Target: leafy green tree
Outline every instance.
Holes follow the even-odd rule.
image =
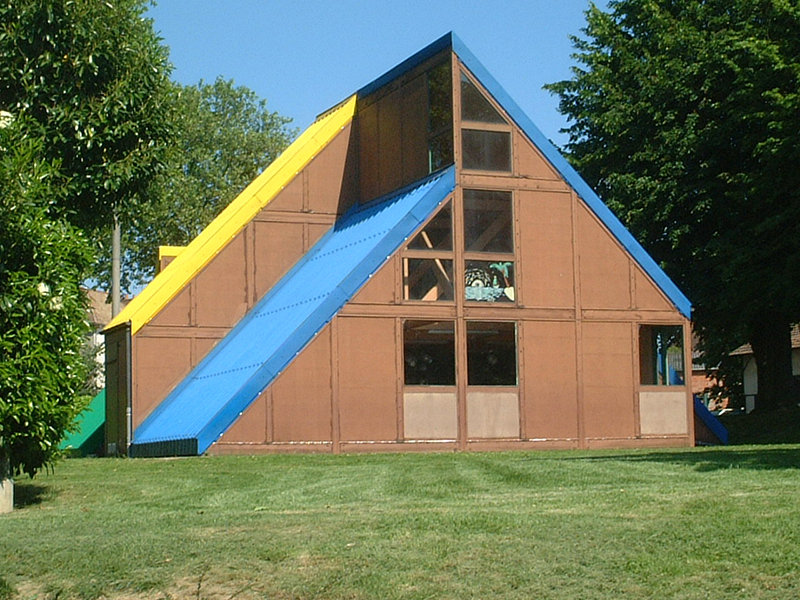
[[[0,463],[9,458],[13,471],[33,475],[54,460],[61,437],[81,408],[86,366],[80,352],[86,330],[85,299],[78,286],[87,277],[96,235],[127,202],[142,194],[163,163],[164,149],[171,136],[167,110],[169,85],[167,53],[144,15],[146,0],[116,0],[112,3],[89,0],[0,0],[0,253]]]
[[[289,145],[296,133],[287,127],[291,120],[267,109],[266,101],[246,87],[220,77],[212,84],[201,82],[195,86],[173,84],[170,113],[175,139],[169,150],[167,161],[168,167],[158,174],[143,201],[129,204],[122,213],[124,261],[123,288],[128,290],[153,278],[159,245],[183,246],[189,243],[254,179]],[[101,279],[108,280],[110,269],[110,253],[105,252],[101,268]]]
[[[12,473],[24,472],[31,476],[54,459],[63,435],[89,398],[80,395],[86,380],[86,362],[81,355],[87,331],[85,297],[79,286],[89,267],[91,255],[87,241],[80,231],[64,219],[54,219],[48,214],[60,175],[58,168],[41,159],[44,153],[41,140],[31,140],[18,124],[0,128],[0,463],[9,460]]]
[[[168,52],[154,32],[151,21],[143,18],[147,0],[116,0],[112,3],[90,0],[0,0],[0,110],[8,111],[28,123],[28,135],[43,140],[42,150],[47,161],[58,166],[56,191],[60,194],[47,211],[52,215],[57,211],[85,231],[95,231],[111,223],[114,211],[144,191],[161,164],[163,151],[170,138],[167,106],[170,68]]]
[[[800,130],[800,4],[784,0],[610,0],[608,14],[591,5],[583,37],[573,37],[578,63],[571,79],[547,86],[560,96],[560,110],[570,118],[568,152],[571,161],[695,303],[693,319],[708,364],[722,363],[724,379],[733,380],[727,354],[744,341],[752,343],[759,374],[759,409],[770,410],[793,402],[790,337],[790,324],[800,319]]]

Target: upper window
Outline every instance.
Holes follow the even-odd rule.
[[[484,123],[506,123],[505,119],[499,113],[477,88],[473,82],[462,71],[461,76],[461,118],[465,121],[472,121]]]
[[[685,385],[683,341],[683,326],[669,326],[641,325],[639,332],[639,356],[641,385]]]
[[[510,125],[494,105],[484,95],[466,74],[461,72],[461,90],[462,151],[462,165],[464,169],[498,172],[512,172],[512,137]]]

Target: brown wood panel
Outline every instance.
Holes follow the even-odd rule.
[[[596,323],[584,322],[582,326],[583,368],[583,387],[585,434],[587,438],[622,438],[636,436],[636,424],[633,358],[632,329],[630,323]]]
[[[346,172],[351,130],[352,125],[348,125],[317,155],[305,169],[307,180],[307,195],[304,206],[305,210],[315,213],[336,214],[339,209],[342,192],[353,193],[349,190],[350,184],[348,178],[351,174]]]
[[[255,232],[255,285],[256,295],[259,299],[304,255],[304,244],[303,225],[299,223],[276,223],[259,221],[251,224]]]
[[[636,308],[644,309],[667,310],[674,309],[673,305],[667,299],[664,294],[641,269],[638,265],[634,266]]]
[[[397,263],[401,260],[399,255],[395,255],[374,274],[354,297],[350,304],[391,304],[395,302],[395,295],[397,276]]]
[[[479,388],[472,388],[467,392],[466,401],[467,433],[468,437],[473,439],[502,438],[520,438],[520,423],[519,396],[517,390],[509,391],[484,391]]]
[[[308,233],[304,252],[307,252],[315,244],[319,241],[321,237],[331,229],[331,225],[309,224],[308,227]]]
[[[555,180],[560,179],[558,174],[539,151],[528,139],[525,135],[517,131],[515,137],[517,154],[516,158],[517,162],[518,174],[524,177],[529,177],[541,179]]]
[[[172,325],[179,326],[189,326],[191,315],[191,285],[186,285],[178,294],[175,298],[168,303],[145,327],[146,328],[151,325],[156,326],[168,326]]]
[[[378,103],[379,168],[380,176],[380,195],[401,187],[403,180],[402,160],[403,152],[403,133],[401,107],[402,98],[405,94],[403,88],[381,99]]]
[[[230,443],[241,444],[253,444],[266,443],[267,439],[267,403],[266,394],[262,393],[241,415],[216,443],[223,444]]]
[[[192,347],[192,367],[196,366],[211,350],[222,338],[220,337],[197,337],[192,339],[193,346]]]
[[[402,159],[403,181],[412,182],[424,177],[428,172],[429,166],[427,149],[428,123],[427,102],[427,86],[424,77],[417,77],[409,82],[405,88],[402,98],[402,114],[403,140]]]
[[[526,426],[525,437],[539,439],[578,437],[578,388],[576,364],[576,335],[574,322],[525,322],[523,326],[525,422]]]
[[[382,441],[397,440],[399,436],[398,427],[396,376],[396,351],[395,322],[393,318],[375,318],[337,317],[338,354],[334,360],[335,368],[338,367],[340,436],[342,441]]]
[[[304,193],[304,180],[302,171],[292,179],[267,205],[261,212],[279,211],[298,212],[302,211],[303,207]]]
[[[272,410],[273,442],[299,442],[332,441],[332,427],[331,350],[331,339],[330,326],[326,326],[317,336],[295,359],[278,378],[271,387],[273,406]]]
[[[455,392],[436,392],[430,391],[418,392],[412,391],[410,389],[403,394],[403,410],[404,438],[410,440],[456,439],[458,431],[457,397]]]
[[[132,414],[134,430],[142,421],[168,394],[185,376],[191,369],[191,338],[152,338],[136,336],[133,341],[133,368],[134,372]]]
[[[361,201],[367,201],[378,197],[380,193],[380,170],[378,124],[378,104],[373,104],[357,112],[357,129],[359,149],[359,194]]]
[[[581,287],[581,299],[583,308],[631,308],[631,285],[629,256],[607,230],[582,202],[578,202],[577,209],[579,268]]]
[[[575,304],[571,194],[539,191],[518,191],[517,196],[517,218],[519,225],[519,262],[522,270],[520,280],[524,286],[520,291],[520,297],[526,306],[573,308]]]
[[[231,327],[247,312],[247,292],[244,231],[238,234],[198,275],[195,279],[196,307],[196,322],[198,326],[221,327]]]

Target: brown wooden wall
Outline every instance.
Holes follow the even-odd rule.
[[[638,384],[638,328],[640,324],[684,325],[686,365],[690,365],[689,324],[598,219],[521,132],[512,126],[513,171],[504,173],[457,170],[457,186],[451,201],[459,213],[463,189],[500,190],[513,193],[516,282],[516,304],[472,305],[459,297],[449,302],[404,302],[401,256],[392,257],[220,439],[210,452],[342,451],[684,445],[693,443],[690,411],[681,417],[682,396],[690,407],[688,387],[653,390]],[[426,176],[428,150],[426,69],[443,59],[436,57],[360,101],[352,129],[348,128],[274,199],[171,304],[135,337],[132,348],[134,424],[140,423],[147,414],[313,244],[352,202],[370,200]],[[457,362],[466,364],[465,329],[468,320],[516,322],[519,385],[502,388],[469,387],[462,368],[455,386],[444,389],[411,389],[403,385],[403,320],[446,320],[456,322]],[[454,92],[454,155],[460,168],[459,97]],[[458,90],[460,69],[454,61],[453,85]],[[453,259],[458,264],[464,255],[456,248]]]
[[[449,303],[405,302],[402,298],[402,258],[394,255],[225,436],[213,446],[211,452],[408,450],[649,445],[688,445],[694,441],[688,426],[684,432],[649,434],[640,425],[637,340],[639,323],[689,324],[597,218],[521,132],[513,128],[513,170],[509,174],[459,170],[454,202],[459,207],[462,188],[508,190],[513,192],[516,248],[517,307],[465,305],[460,299]],[[516,321],[519,353],[519,386],[494,389],[468,387],[463,375],[455,388],[403,388],[403,320],[408,319],[446,319],[462,323],[467,319]],[[359,109],[357,120],[361,199],[371,199],[425,175],[424,164],[414,162],[425,142],[414,107],[423,104],[424,78],[418,72],[381,92]],[[245,421],[263,422],[256,439],[239,433],[258,429]],[[459,162],[459,118],[454,122],[455,154]],[[438,440],[413,439],[406,431],[422,431]],[[662,415],[653,410],[649,421],[661,423]],[[418,407],[431,406],[427,420]],[[503,407],[499,417],[492,413],[493,407]],[[460,73],[454,68],[454,86]],[[655,432],[660,425],[645,425]],[[462,349],[457,360],[466,360]]]

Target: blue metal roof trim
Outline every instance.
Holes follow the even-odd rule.
[[[399,248],[451,193],[455,186],[455,168],[451,166],[418,183],[363,206],[356,206],[343,215],[332,228],[264,297],[136,429],[130,450],[132,456],[151,456],[182,453],[201,454],[229,428],[238,417],[356,293],[362,286]]]
[[[539,129],[455,34],[449,34],[452,39],[453,50],[465,65],[506,111],[553,166],[633,257],[687,319],[691,318],[691,303],[687,298],[608,207],[568,162],[560,152]]]

